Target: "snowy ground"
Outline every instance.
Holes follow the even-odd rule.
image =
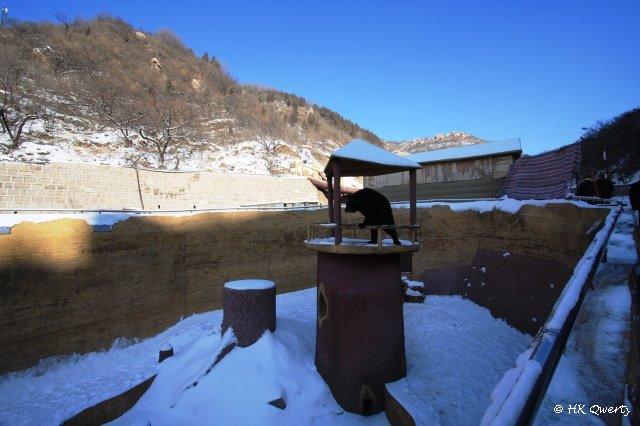
[[[87,407],[119,393],[156,373],[158,378],[136,407],[115,424],[129,425],[140,419],[149,420],[153,425],[242,424],[279,424],[286,425],[315,424],[388,424],[385,415],[363,417],[343,412],[314,366],[316,301],[315,288],[277,296],[277,327],[274,333],[267,332],[256,344],[246,348],[236,348],[208,374],[204,373],[228,337],[220,334],[222,310],[188,317],[158,336],[139,342],[117,341],[111,350],[58,361],[48,360],[36,368],[4,376],[0,381],[0,424],[13,424],[54,425]],[[487,310],[459,297],[431,297],[423,305],[405,304],[405,317],[408,376],[421,390],[435,413],[452,424],[464,424],[471,418],[479,419],[487,405],[489,392],[532,338],[493,318]],[[167,341],[174,347],[175,356],[157,365],[158,350]],[[266,403],[283,396],[288,407],[282,411]],[[189,387],[197,379],[198,386]]]
[[[111,350],[61,359],[47,359],[35,368],[0,376],[0,424],[55,425],[88,407],[117,394],[157,373],[156,381],[135,407],[115,423],[129,425],[138,420],[148,420],[154,425],[240,424],[344,424],[388,425],[384,414],[368,417],[345,413],[335,401],[314,366],[316,299],[313,289],[277,296],[277,327],[274,333],[267,332],[254,346],[235,349],[206,374],[217,353],[232,336],[220,333],[222,310],[190,316],[157,336],[141,341],[116,340]],[[504,374],[531,342],[532,337],[521,333],[491,315],[488,310],[460,297],[432,296],[422,304],[405,304],[405,327],[408,373],[406,382],[421,395],[421,418],[428,424],[459,425],[478,424],[490,403],[491,392]],[[597,288],[588,295],[581,315],[539,414],[538,424],[598,424],[601,417],[554,412],[555,405],[586,404],[586,411],[594,404],[621,404],[624,395],[618,395],[628,347],[626,332],[629,320],[630,295],[621,268],[629,268],[637,262],[632,235],[632,215],[628,210],[623,212],[609,244],[609,263],[600,265]],[[158,350],[166,342],[174,346],[175,356],[157,365]],[[288,406],[283,411],[266,403],[281,396]],[[508,201],[502,209],[509,210],[520,203]]]

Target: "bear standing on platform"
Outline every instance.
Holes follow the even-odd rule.
[[[349,213],[358,211],[364,215],[364,222],[358,224],[361,228],[372,225],[395,225],[392,210],[388,199],[382,194],[369,188],[365,188],[347,196],[346,206],[345,211]],[[399,240],[395,228],[389,230],[385,230],[393,239],[394,244],[399,245],[401,244]],[[377,243],[377,230],[371,229],[371,239],[369,243]]]

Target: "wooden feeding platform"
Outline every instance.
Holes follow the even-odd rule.
[[[307,238],[304,243],[306,247],[317,251],[317,291],[316,366],[338,403],[347,411],[368,415],[385,410],[384,385],[406,376],[403,311],[404,293],[401,277],[403,255],[419,250],[416,204],[416,171],[421,165],[363,141],[356,140],[333,152],[325,170],[328,179],[329,223],[309,224]],[[410,178],[410,225],[380,225],[361,227],[356,224],[343,224],[341,220],[341,176],[368,176],[408,171]],[[394,244],[392,239],[384,239],[386,231],[396,229],[401,244]],[[372,230],[377,230],[377,241],[369,243]]]
[[[336,223],[324,223],[322,224],[308,224],[307,238],[304,242],[305,247],[321,252],[340,254],[377,254],[410,253],[418,251],[420,247],[418,236],[419,225],[386,225],[368,226],[360,228],[358,224],[341,224],[342,243],[335,245],[335,232],[338,227]],[[401,245],[396,245],[389,239],[384,240],[383,230],[393,229],[397,230],[400,237]],[[376,243],[369,243],[370,229],[378,229]],[[403,234],[409,234],[408,240],[402,239]]]
[[[352,254],[366,254],[403,253],[419,251],[419,243],[417,239],[418,228],[416,206],[416,170],[422,168],[419,164],[361,140],[355,140],[347,145],[333,152],[324,170],[327,177],[329,212],[329,223],[310,225],[308,229],[308,237],[305,243],[306,247],[322,252]],[[361,228],[369,230],[374,229],[382,230],[386,229],[409,230],[411,235],[409,240],[400,245],[386,244],[381,237],[384,232],[378,232],[378,240],[376,245],[350,240],[343,241],[343,231],[352,231],[356,225],[350,224],[342,224],[341,215],[341,189],[340,181],[342,176],[374,176],[395,173],[409,171],[409,193],[410,225],[384,225]],[[331,230],[334,247],[330,247],[328,239],[319,240],[314,238],[321,229]]]

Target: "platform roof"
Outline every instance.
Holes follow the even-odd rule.
[[[510,139],[508,140],[498,141],[444,149],[429,151],[409,155],[405,157],[421,164],[468,159],[501,155],[514,154],[521,155],[522,149],[520,139]]]
[[[327,176],[333,176],[333,162],[339,159],[340,165],[340,172],[341,176],[373,176],[406,171],[413,169],[421,169],[420,164],[404,157],[399,156],[374,145],[359,139],[356,139],[339,149],[333,152],[324,170]]]

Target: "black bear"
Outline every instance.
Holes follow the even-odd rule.
[[[364,215],[364,221],[358,225],[362,228],[371,225],[395,225],[392,210],[388,199],[382,194],[372,189],[365,188],[347,196],[345,211],[349,213],[358,211]],[[397,245],[401,244],[399,240],[395,229],[385,230],[393,239],[393,243]],[[377,243],[377,230],[371,229],[371,239],[369,243]]]

